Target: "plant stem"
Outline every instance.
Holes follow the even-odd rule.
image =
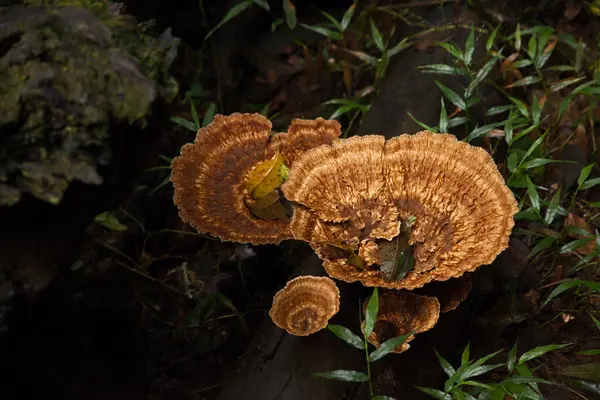
[[[364,341],[363,340],[364,345],[365,353],[367,364],[367,371],[369,387],[370,398],[374,398],[374,394],[371,377],[370,358],[368,348],[368,342],[366,336],[365,337],[363,333]]]

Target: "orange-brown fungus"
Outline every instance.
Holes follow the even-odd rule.
[[[406,351],[410,346],[408,342],[412,340],[416,334],[429,330],[437,323],[440,311],[440,304],[437,298],[419,295],[406,291],[387,291],[379,296],[379,309],[373,331],[367,340],[378,348],[382,343],[395,337],[404,335],[414,332],[404,343],[392,352],[399,353]],[[369,298],[363,304],[363,312],[366,311]]]
[[[292,335],[305,336],[316,332],[326,327],[330,318],[338,312],[340,299],[339,291],[333,280],[326,277],[301,276],[289,281],[283,289],[276,293],[269,314],[275,324]]]
[[[309,147],[331,142],[339,133],[339,123],[332,121],[294,121],[290,128],[290,133],[271,135],[272,122],[258,114],[242,114],[236,113],[228,116],[216,115],[212,123],[198,131],[195,141],[182,147],[181,154],[173,160],[171,180],[174,186],[174,202],[179,210],[180,217],[202,233],[209,233],[223,240],[256,244],[275,243],[292,238],[289,227],[289,221],[277,191],[255,196],[257,192],[247,190],[253,171],[278,157],[279,151],[285,162],[284,167],[290,167],[297,156]]]
[[[326,120],[322,118],[318,118],[314,120],[309,120],[293,119],[290,124],[287,133],[280,133],[273,136],[272,144],[278,147],[284,156],[284,160],[287,166],[291,166],[299,156],[308,150],[323,144],[330,144],[340,136],[341,131],[341,127],[338,121],[332,120]]]
[[[446,281],[435,281],[427,284],[422,288],[418,290],[418,294],[420,294],[435,297],[439,300],[441,308],[440,313],[446,313],[456,309],[468,296],[472,288],[472,282],[471,277],[468,273],[458,278],[453,278]]]
[[[455,136],[424,131],[413,135],[402,135],[386,142],[384,137],[373,135],[341,140],[307,151],[296,161],[282,190],[287,198],[295,202],[291,228],[294,238],[308,241],[322,259],[329,276],[349,282],[360,281],[365,285],[401,289],[415,289],[433,280],[446,280],[490,263],[507,247],[518,205],[486,150],[456,140]],[[408,220],[415,218],[408,232],[408,241],[415,264],[397,279],[390,280],[380,268],[399,236],[399,224]],[[348,248],[364,260],[366,267],[358,268],[348,262],[348,253],[338,253],[331,244]]]

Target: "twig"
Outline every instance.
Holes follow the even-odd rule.
[[[145,278],[179,295],[188,298],[187,294],[180,291],[149,275],[148,275],[137,269],[133,268],[126,264],[116,259],[117,264],[136,274]]]

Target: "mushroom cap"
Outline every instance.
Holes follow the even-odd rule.
[[[272,143],[279,148],[283,155],[285,163],[289,168],[298,157],[308,150],[323,144],[328,144],[339,138],[341,131],[341,126],[339,122],[335,120],[326,120],[322,118],[318,118],[314,120],[293,119],[290,124],[287,133],[279,133],[274,135],[272,139]]]
[[[404,343],[392,352],[399,353],[406,351],[410,346],[408,342],[414,339],[415,334],[429,330],[437,323],[440,312],[440,303],[436,298],[432,297],[419,295],[406,291],[387,291],[379,296],[379,309],[373,331],[367,339],[370,343],[378,347],[387,340],[415,331],[416,333],[408,337]],[[363,312],[366,312],[369,298],[363,303]]]
[[[349,282],[360,281],[366,286],[376,286],[398,289],[415,289],[433,280],[446,280],[490,263],[507,247],[509,236],[514,225],[513,217],[517,210],[517,204],[512,193],[506,186],[493,160],[485,150],[456,140],[455,136],[424,131],[413,135],[403,135],[387,141],[381,136],[374,135],[334,141],[332,145],[326,145],[307,151],[296,161],[282,190],[287,198],[296,202],[290,230],[295,238],[308,241],[322,259],[327,273],[334,278]],[[385,281],[382,270],[372,267],[379,260],[377,240],[392,240],[398,233],[399,221],[405,221],[411,217],[417,217],[411,228],[409,242],[414,248],[415,266],[404,278],[397,281]],[[365,258],[367,268],[360,269],[348,264],[344,257],[333,257],[327,250],[333,238]]]
[[[339,311],[340,293],[334,281],[327,277],[305,276],[300,276],[289,281],[274,297],[272,307],[269,312],[270,317],[277,326],[296,336],[306,336],[316,332],[326,327],[330,318]]]
[[[397,221],[398,213],[390,193],[386,188],[386,182],[384,177],[383,152],[386,140],[383,136],[372,135],[368,136],[357,136],[346,139],[334,141],[331,145],[324,145],[305,152],[294,164],[288,180],[281,187],[287,199],[297,203],[297,208],[304,207],[322,221],[328,224],[331,229],[352,232],[360,232],[364,236],[391,239],[399,233]],[[310,241],[319,241],[314,233],[293,230],[295,238]]]
[[[408,288],[420,287],[432,280],[446,280],[473,271],[480,266],[490,264],[508,245],[509,237],[514,225],[514,215],[518,210],[517,202],[498,170],[493,158],[483,149],[458,140],[452,135],[423,131],[413,135],[403,135],[389,140],[386,145],[386,181],[401,212],[401,218],[411,215],[417,217],[411,233],[411,242],[415,244],[415,269],[407,274],[403,287]]]
[[[250,211],[245,201],[248,197],[246,182],[250,174],[259,163],[269,160],[280,150],[288,168],[298,155],[309,147],[331,142],[340,132],[339,123],[332,121],[310,121],[294,120],[290,128],[292,134],[283,133],[271,136],[272,123],[261,114],[244,114],[236,113],[228,116],[216,115],[211,124],[199,130],[194,142],[182,146],[181,155],[173,159],[171,180],[174,187],[174,202],[178,208],[180,217],[200,232],[212,234],[222,240],[256,244],[277,243],[292,237],[289,227],[289,219],[266,220],[255,217]]]
[[[418,290],[418,294],[436,297],[440,303],[440,313],[446,313],[455,310],[468,296],[472,289],[472,280],[470,274],[466,274],[458,278],[453,278],[446,281],[436,281],[426,284],[425,286]]]

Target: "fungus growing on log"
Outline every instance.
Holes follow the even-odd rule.
[[[301,276],[289,281],[283,289],[276,293],[269,314],[275,324],[289,333],[298,336],[306,336],[316,332],[326,327],[330,318],[339,311],[340,297],[339,291],[333,280],[327,277]]]
[[[195,141],[183,146],[180,155],[173,160],[171,180],[174,186],[174,202],[179,210],[180,217],[202,233],[209,233],[223,240],[257,244],[276,243],[292,238],[289,228],[289,216],[278,188],[287,177],[288,169],[299,154],[313,146],[329,143],[340,135],[339,122],[320,119],[313,121],[294,120],[290,127],[290,133],[271,134],[272,123],[260,114],[235,114],[228,116],[216,115],[212,123],[198,131]]]
[[[401,353],[407,350],[411,346],[407,343],[412,340],[416,334],[429,330],[437,323],[440,312],[440,304],[437,298],[419,295],[406,291],[387,291],[379,296],[379,309],[373,331],[367,339],[370,343],[378,347],[387,340],[414,332],[404,343],[393,351],[395,353]],[[369,298],[363,303],[363,312],[365,312],[368,304]]]
[[[499,173],[493,160],[485,150],[456,140],[455,136],[424,131],[413,135],[402,135],[386,142],[384,137],[373,135],[334,141],[332,145],[324,145],[305,152],[294,164],[282,189],[287,199],[295,202],[291,230],[294,237],[309,242],[324,263],[325,269],[331,277],[349,282],[360,281],[365,285],[399,289],[416,289],[433,280],[448,280],[492,262],[507,246],[517,207],[516,201]]]

